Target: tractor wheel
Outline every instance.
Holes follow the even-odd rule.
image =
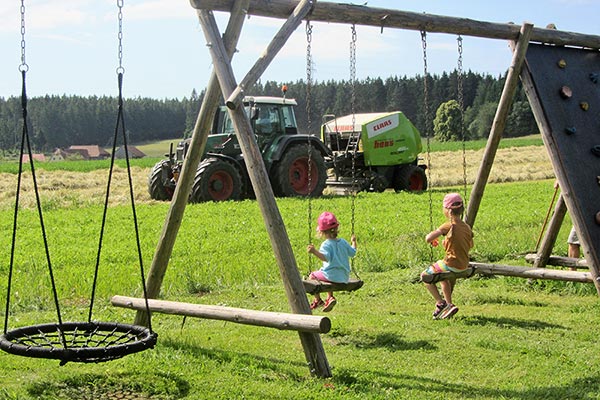
[[[411,192],[418,192],[425,191],[428,185],[426,173],[424,169],[418,166],[410,164],[402,166],[397,169],[394,179],[394,190],[398,192],[403,190]]]
[[[172,179],[172,173],[169,160],[162,160],[156,163],[152,169],[148,179],[148,190],[150,197],[154,200],[167,201],[171,200],[174,192],[172,188],[168,186],[168,182]]]
[[[327,175],[324,159],[321,153],[313,147],[311,154],[310,179],[309,178],[308,145],[296,145],[289,148],[274,169],[275,175],[273,180],[276,194],[284,197],[301,196],[305,196],[318,197],[322,195],[326,183]]]
[[[242,184],[241,175],[234,165],[226,161],[214,157],[203,160],[198,167],[190,196],[190,202],[195,203],[206,201],[214,201],[239,200],[242,192]]]

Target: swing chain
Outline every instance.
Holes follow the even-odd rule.
[[[124,5],[124,0],[117,0],[118,14],[118,63],[119,65],[116,71],[118,75],[124,73],[124,69],[122,65],[123,53],[123,47],[122,43],[123,37],[123,14],[122,10]]]
[[[429,210],[429,221],[430,231],[433,231],[433,203],[431,187],[431,140],[429,130],[430,115],[429,104],[429,90],[427,76],[428,78],[427,51],[427,36],[426,31],[422,30],[421,32],[421,37],[423,53],[423,61],[424,75],[423,80],[424,84],[423,91],[423,96],[425,120],[425,129],[427,129],[426,139],[427,163],[427,171],[429,186],[428,192]],[[433,264],[434,258],[433,246],[428,246],[430,251],[430,259]]]
[[[457,70],[457,94],[460,110],[460,128],[462,147],[462,152],[463,158],[462,162],[463,170],[463,184],[464,198],[467,199],[467,173],[466,150],[466,141],[464,123],[464,108],[463,69],[463,40],[461,34],[457,38],[458,53]]]
[[[355,24],[351,25],[351,34],[352,32],[350,47],[350,70],[351,92],[352,127],[352,135],[356,134],[355,127],[356,115],[356,45],[357,37]],[[354,234],[355,230],[355,201],[357,189],[356,180],[356,155],[358,147],[358,138],[353,150],[351,169],[352,167],[352,190],[351,215],[351,233]]]
[[[24,0],[21,0],[21,5],[20,9],[21,17],[21,63],[19,67],[19,71],[23,72],[27,72],[29,68],[26,62],[26,55],[25,48],[26,50],[25,33],[25,7]]]
[[[312,147],[310,138],[310,134],[312,130],[312,119],[311,115],[312,111],[311,95],[312,91],[312,55],[311,51],[312,35],[312,26],[309,20],[307,18],[306,25],[306,38],[307,42],[306,53],[306,75],[307,79],[306,86],[306,104],[307,124],[308,136],[307,134],[308,157],[308,191],[307,195],[308,199],[308,211],[307,215],[308,225],[308,244],[312,243],[312,204],[311,200],[312,180]],[[310,254],[308,254],[309,266],[309,274],[312,264],[312,258]]]
[[[423,53],[424,77],[423,76],[424,88],[424,97],[425,129],[429,129],[430,116],[429,103],[428,73],[427,56],[427,36],[426,31],[422,30],[421,33],[421,37]],[[429,131],[426,135],[427,166],[427,169],[429,185],[431,187],[431,159],[430,155],[431,153],[431,143]],[[433,217],[432,213],[433,203],[431,190],[429,190],[429,206],[430,212],[429,214],[430,230],[433,230]]]

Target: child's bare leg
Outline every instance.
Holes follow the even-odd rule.
[[[441,286],[444,297],[447,303],[451,304],[452,302],[452,294],[453,290],[456,280],[454,279],[449,279],[441,282]]]
[[[430,293],[432,295],[436,302],[436,304],[439,304],[443,302],[443,300],[437,287],[435,284],[428,283],[424,283],[425,286]]]
[[[333,292],[328,292],[328,298],[334,297]]]

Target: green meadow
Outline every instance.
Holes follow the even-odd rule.
[[[325,379],[311,376],[297,332],[156,313],[152,317],[152,329],[159,335],[155,348],[103,363],[68,363],[60,367],[58,360],[24,357],[0,352],[0,399],[463,399],[600,399],[600,361],[598,357],[597,328],[600,324],[600,305],[594,284],[476,276],[459,281],[453,297],[460,310],[451,320],[431,320],[434,303],[418,279],[420,271],[441,255],[441,249],[426,246],[424,235],[444,221],[440,202],[447,191],[464,191],[460,177],[449,178],[431,167],[432,190],[422,193],[360,193],[355,197],[329,195],[309,201],[301,198],[276,199],[301,276],[320,266],[305,252],[308,242],[319,243],[314,231],[317,216],[324,210],[333,211],[341,222],[341,237],[350,237],[353,215],[359,250],[353,267],[365,284],[359,291],[337,293],[338,305],[328,314],[333,328],[320,336],[334,377]],[[142,261],[140,266],[131,209],[122,183],[126,172],[120,165],[115,172],[116,183],[107,213],[101,251],[99,245],[106,167],[73,166],[54,169],[38,168],[46,238],[62,321],[87,321],[96,261],[100,253],[93,320],[132,323],[136,312],[109,305],[113,295],[143,297],[140,268],[148,273],[170,204],[149,200],[144,183],[152,162],[136,162],[132,168]],[[234,202],[190,204],[186,209],[159,296],[164,300],[282,312],[290,310],[273,251],[256,200]],[[501,150],[488,184],[474,225],[475,245],[471,255],[476,262],[526,266],[525,255],[534,251],[554,192],[552,174],[546,160],[533,161],[540,144],[529,143]],[[9,302],[7,292],[13,229],[16,174],[3,164],[0,182],[0,299],[5,331],[58,320],[38,213],[31,186],[25,185],[18,217]],[[456,164],[462,152],[442,149],[432,154],[433,165]],[[565,256],[570,222],[568,215],[559,234],[553,254]],[[469,178],[477,163],[470,154]],[[511,169],[516,158],[530,162]]]

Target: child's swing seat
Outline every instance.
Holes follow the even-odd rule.
[[[364,284],[363,280],[358,279],[354,279],[350,278],[348,282],[344,283],[327,282],[311,279],[307,279],[303,280],[304,287],[306,292],[310,294],[314,295],[318,293],[328,292],[345,291],[349,292],[357,290],[361,288]]]
[[[465,269],[459,272],[452,272],[450,271],[433,274],[421,275],[421,282],[430,284],[434,284],[441,281],[450,279],[455,278],[453,279],[460,278],[468,278],[474,275],[475,271],[475,267],[470,266]]]

